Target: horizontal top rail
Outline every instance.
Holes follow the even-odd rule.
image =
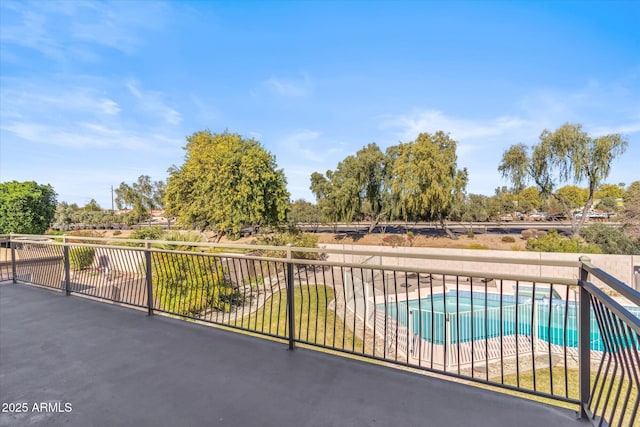
[[[469,262],[486,263],[568,267],[576,268],[580,266],[580,261],[529,259],[506,257],[495,257],[445,254],[411,253],[404,252],[400,253],[387,250],[367,250],[337,249],[322,247],[317,248],[297,247],[290,247],[292,252],[305,253],[318,253],[343,255],[370,256],[381,256],[395,258],[441,260]],[[231,250],[278,251],[289,251],[289,246],[273,246],[250,244],[240,244],[197,242],[189,242],[157,240],[122,239],[97,237],[75,236],[12,234],[10,239],[28,243],[41,243],[43,238],[55,241],[72,239],[78,241],[87,241],[94,245],[101,245],[93,242],[101,242],[105,245],[112,245],[125,243],[142,245],[148,243],[155,245],[178,246],[184,246]]]
[[[144,247],[136,246],[129,246],[110,244],[84,243],[78,243],[74,242],[72,246],[85,247],[99,248],[112,249],[129,250],[136,251],[143,251],[146,249]],[[21,239],[16,243],[39,244],[45,244],[53,246],[64,246],[70,244],[61,241],[49,240],[51,241],[36,240],[32,240],[24,238],[26,239]],[[12,242],[16,242],[16,240],[12,238]],[[143,243],[146,241],[140,241]]]
[[[587,272],[600,280],[614,290],[622,295],[636,305],[640,306],[640,292],[639,292],[612,276],[608,273],[592,264],[589,258],[584,256],[579,258],[582,266]]]
[[[299,259],[291,259],[297,265],[324,266],[402,272],[450,276],[457,276],[475,278],[489,278],[501,280],[507,280],[536,283],[553,283],[553,284],[574,286],[578,285],[578,279],[536,276],[493,272],[465,271],[458,269],[427,268],[417,267],[406,267],[390,265],[366,265],[362,263]],[[105,245],[93,243],[74,243],[74,246],[100,248],[107,248],[120,250],[143,251],[147,250],[156,253],[170,253],[203,256],[213,256],[229,258],[247,259],[266,262],[288,262],[287,258],[269,257],[239,253],[211,253],[161,249],[151,247],[147,249],[139,246],[125,246],[112,244],[116,242],[121,243],[134,242],[140,244],[164,244],[174,246],[190,246],[189,242],[184,242],[149,240],[135,240],[125,239],[119,240],[101,239],[111,244]],[[295,252],[305,248],[253,245],[217,245],[213,248],[244,248],[256,250]],[[19,242],[26,243],[42,244],[41,236],[21,235]],[[51,239],[44,243],[61,247],[66,244],[60,240],[60,236],[55,236],[57,241]],[[383,252],[367,251],[347,251],[347,253],[357,252],[366,254],[387,255]],[[449,257],[440,257],[437,259],[452,260],[459,260],[459,258]],[[81,240],[92,241],[100,240],[100,238],[85,238]],[[414,256],[414,258],[430,259],[428,256]],[[518,264],[517,259],[511,264]],[[31,240],[32,236],[39,240]],[[502,261],[508,264],[508,259]]]
[[[378,270],[402,272],[420,273],[436,275],[457,276],[476,278],[489,278],[501,280],[510,280],[514,281],[538,283],[540,284],[545,283],[561,285],[577,286],[579,283],[578,279],[540,276],[533,276],[517,274],[510,274],[494,272],[490,273],[486,272],[445,269],[424,268],[416,267],[406,267],[387,265],[366,265],[359,263],[348,263],[320,261],[301,259],[294,259],[295,264],[314,265],[330,265],[340,267],[356,268],[367,270]]]

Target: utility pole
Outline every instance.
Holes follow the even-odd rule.
[[[113,213],[114,211],[114,194],[113,185],[111,185],[111,209]]]

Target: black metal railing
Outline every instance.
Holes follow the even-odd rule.
[[[391,253],[301,248],[122,240],[110,241],[93,238],[49,238],[26,236],[5,238],[0,271],[2,277],[145,310],[228,327],[283,340],[292,349],[301,344],[352,354],[542,397],[577,408],[581,416],[602,424],[631,426],[638,421],[640,302],[638,293],[590,264],[587,259],[573,262],[547,261],[545,265],[572,268],[577,278],[542,277],[511,273],[496,267],[494,273],[400,266]],[[436,255],[431,258],[510,267],[543,264],[539,261],[480,257]],[[626,298],[624,306],[605,289],[605,285]],[[324,259],[327,252],[345,257],[342,262]],[[588,280],[592,276],[605,284],[597,286]],[[426,255],[407,255],[421,261]]]
[[[603,351],[595,372],[591,369],[588,351],[581,355],[581,364],[586,366],[581,371],[581,411],[598,425],[621,425],[635,426],[639,422],[638,411],[640,404],[640,327],[640,318],[617,301],[624,298],[636,307],[640,306],[640,293],[616,279],[604,271],[594,266],[586,256],[581,261],[581,292],[585,302],[581,307],[581,319],[586,319],[590,310],[595,316],[598,330],[603,340]],[[588,280],[592,278],[599,279],[605,286],[599,287]],[[588,334],[584,333],[584,343]]]

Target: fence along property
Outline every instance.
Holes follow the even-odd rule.
[[[239,329],[284,340],[293,349],[298,343],[353,354],[574,404],[582,416],[591,418],[593,422],[632,426],[638,422],[640,378],[640,294],[583,259],[551,263],[580,269],[580,280],[503,274],[486,277],[486,273],[388,265],[395,254],[365,251],[347,251],[304,248],[102,239],[93,238],[14,235],[0,237],[0,278],[23,282],[147,311]],[[343,262],[308,259],[306,255],[326,252],[363,258],[363,262]],[[511,259],[463,256],[460,260],[488,263],[514,263]],[[606,287],[592,283],[594,277]]]

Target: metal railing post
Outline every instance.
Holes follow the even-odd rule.
[[[67,243],[67,239],[66,235],[63,235],[63,254],[64,274],[64,278],[65,292],[68,297],[71,293],[70,284],[70,267],[69,248]]]
[[[580,285],[579,318],[579,394],[580,406],[579,417],[584,419],[588,418],[587,410],[590,400],[591,385],[590,384],[591,378],[590,372],[591,368],[590,363],[590,293],[584,288],[583,283],[587,281],[589,273],[583,266],[583,263],[589,263],[590,259],[583,255],[580,259],[579,287]]]
[[[13,237],[13,233],[11,233],[10,236],[11,259],[12,267],[12,281],[14,284],[17,283],[17,271],[16,262],[15,247],[15,243]]]
[[[151,250],[151,244],[148,237],[145,242],[145,252],[144,250],[146,271],[145,273],[147,292],[147,298],[148,314],[149,316],[153,315],[153,297],[152,274],[152,258],[150,248]]]
[[[289,350],[294,350],[295,346],[295,323],[294,312],[295,314],[294,305],[294,280],[293,271],[292,254],[291,250],[292,244],[287,244],[287,277],[286,281],[287,291],[287,302],[288,324],[288,328]]]

